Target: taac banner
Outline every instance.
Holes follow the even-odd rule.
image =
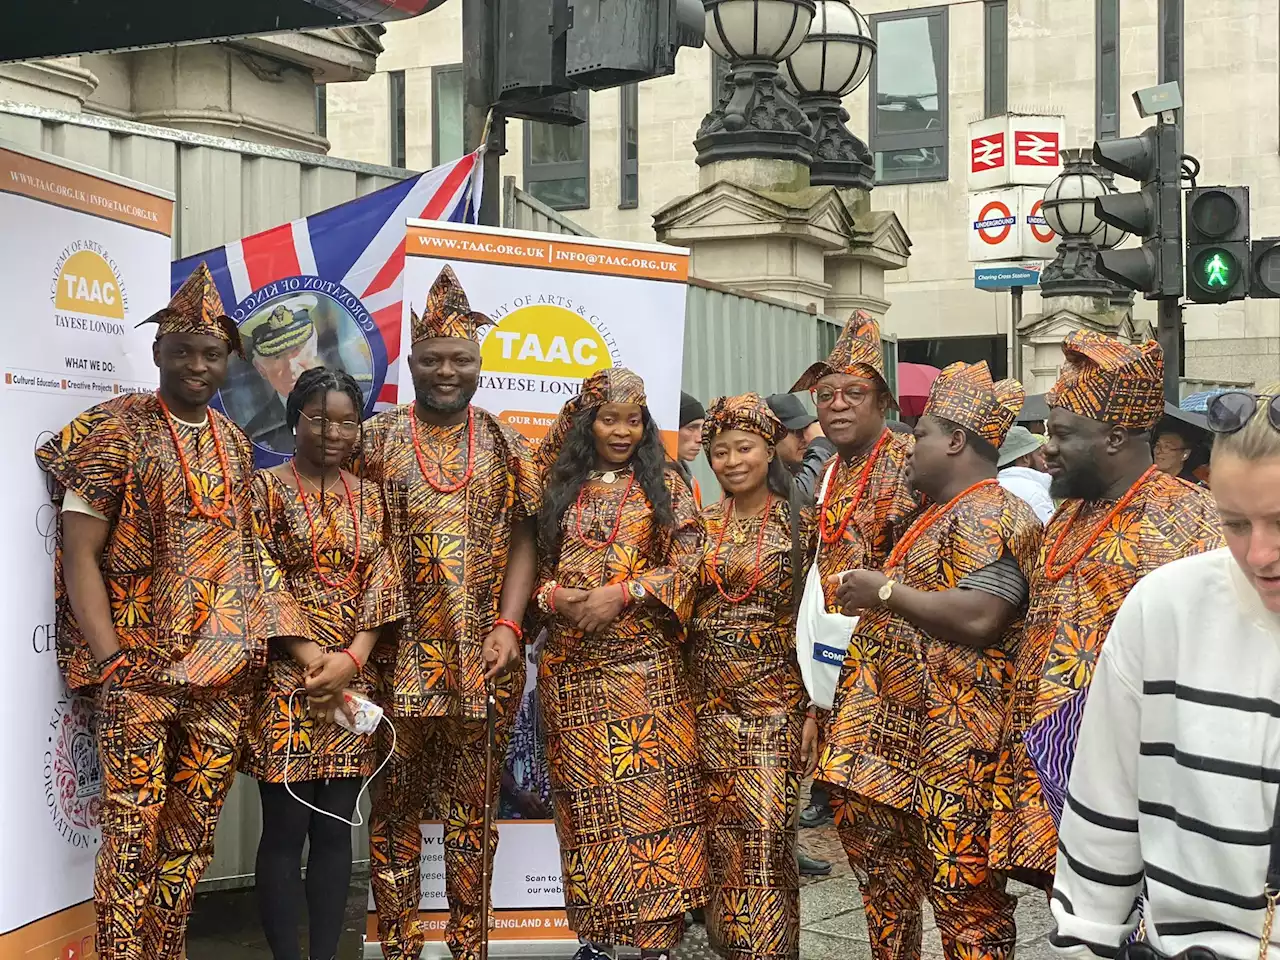
[[[363,388],[366,415],[397,402],[396,381],[400,355],[405,225],[407,218],[474,224],[478,213],[480,165],[477,152],[357,199],[172,263],[172,287],[175,291],[201,260],[208,263],[229,315],[238,323],[248,360],[232,356],[227,381],[214,403],[244,430],[252,442],[258,467],[278,465],[294,453],[293,437],[285,419],[285,401],[302,371],[322,364],[347,370]]]

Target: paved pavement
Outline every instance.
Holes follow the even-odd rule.
[[[849,870],[832,827],[801,831],[801,843],[810,854],[830,860],[836,867],[828,878],[807,878],[801,892],[801,960],[869,960],[870,952],[858,885]],[[259,928],[256,902],[252,890],[204,894],[198,897],[189,933],[188,960],[272,960]],[[1018,960],[1049,960],[1052,952],[1046,942],[1052,923],[1044,894],[1017,884],[1012,891],[1018,896]],[[354,960],[363,956],[362,937],[365,922],[366,880],[358,877],[353,884],[337,960]],[[675,954],[676,960],[712,960],[716,956],[707,945],[704,928],[695,925]],[[941,946],[931,914],[927,914],[923,950],[926,960],[941,957]],[[494,949],[495,960],[503,955]]]

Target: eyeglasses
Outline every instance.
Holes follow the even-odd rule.
[[[1263,401],[1267,401],[1265,405],[1269,422],[1274,429],[1280,431],[1280,395],[1257,395],[1243,390],[1233,390],[1218,394],[1209,400],[1206,412],[1207,426],[1211,431],[1221,434],[1231,434],[1243,429],[1258,412]]]
[[[341,421],[327,420],[321,417],[313,417],[301,412],[300,418],[306,422],[308,427],[314,434],[323,434],[327,429],[344,438],[354,438],[358,435],[360,428],[360,422],[345,420]]]
[[[857,386],[835,387],[827,385],[821,385],[811,388],[810,392],[815,405],[822,407],[827,407],[834,403],[837,396],[842,397],[846,405],[853,407],[862,405],[873,392],[869,387]]]

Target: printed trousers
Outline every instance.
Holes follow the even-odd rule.
[[[138,680],[125,687],[116,686],[98,696],[97,739],[103,774],[102,844],[97,857],[94,883],[98,960],[180,960],[195,887],[212,858],[215,829],[220,810],[233,781],[242,726],[249,708],[250,697],[240,691],[177,687]]]
[[[444,821],[445,890],[450,914],[444,937],[455,959],[479,960],[483,825],[485,801],[484,778],[487,732],[486,722],[448,718],[393,718],[397,742],[383,782],[374,799],[370,823],[371,881],[383,954],[387,960],[417,960],[426,941],[418,920],[421,891],[420,861],[422,848],[421,821]],[[488,841],[490,864],[497,847],[497,797],[514,712],[509,708],[510,698],[500,698],[489,799],[494,809]]]
[[[925,823],[919,817],[858,796],[833,790],[831,797],[838,832],[851,866],[860,879],[873,960],[919,960],[921,954],[923,901],[927,897],[933,909],[946,960],[1008,960],[1016,942],[1015,898],[1005,892],[1004,877],[991,873],[987,884],[968,886],[950,886],[938,882],[938,858],[927,842]]]

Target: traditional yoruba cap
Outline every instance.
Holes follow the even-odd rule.
[[[1025,389],[1018,380],[1009,379],[993,382],[986,361],[973,364],[955,362],[944,368],[932,385],[924,414],[950,421],[968,429],[998,449],[1002,446],[1025,400]]]
[[[695,420],[704,419],[706,415],[706,411],[701,402],[691,394],[682,391],[679,413],[679,426],[682,428]]]
[[[771,444],[778,444],[786,435],[787,429],[763,399],[757,393],[747,393],[739,396],[722,397],[714,401],[707,412],[702,429],[702,445],[708,451],[718,433],[731,430],[740,430],[758,435]]]
[[[156,340],[167,334],[178,333],[212,336],[227,342],[232,350],[243,358],[244,350],[236,323],[226,314],[222,300],[206,263],[201,262],[173,295],[168,305],[137,324],[157,323]]]
[[[848,374],[878,381],[882,388],[892,396],[884,371],[882,345],[879,325],[869,312],[857,310],[850,317],[826,361],[821,361],[810,366],[791,389],[791,393],[812,388],[821,378],[833,374]]]
[[[468,299],[451,267],[444,266],[428,293],[423,314],[420,316],[410,307],[412,343],[434,338],[462,338],[480,343],[479,328],[494,324],[493,320],[485,314],[471,310]]]
[[[584,380],[580,393],[565,403],[538,448],[535,459],[538,470],[547,471],[556,462],[564,442],[578,415],[597,409],[607,403],[635,403],[647,411],[647,400],[643,379],[631,370],[619,366],[599,370]]]
[[[1045,399],[1049,407],[1059,407],[1093,420],[1133,430],[1148,430],[1161,418],[1164,408],[1163,386],[1164,366],[1162,350],[1156,341],[1148,341],[1136,346],[1091,330],[1078,330],[1068,335],[1063,342],[1065,360],[1056,383]]]
[[[999,450],[998,467],[1003,468],[1010,465],[1020,458],[1036,451],[1044,444],[1045,438],[1032,433],[1025,426],[1015,425],[1010,429],[1006,438]]]
[[[766,402],[773,413],[789,431],[803,431],[815,422],[817,418],[807,411],[798,398],[790,393],[775,393],[766,398]]]
[[[264,357],[274,357],[300,346],[308,341],[316,330],[307,307],[295,310],[281,303],[272,310],[266,320],[258,324],[251,336],[251,347],[253,354]]]

